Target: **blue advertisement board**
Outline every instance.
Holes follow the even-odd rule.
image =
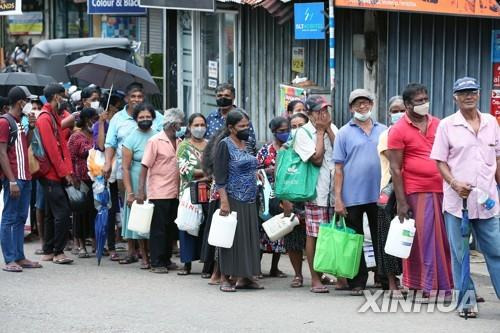
[[[493,30],[492,33],[492,62],[495,63],[500,63],[500,30]]]
[[[146,8],[140,7],[140,0],[87,0],[88,14],[116,15],[146,15]]]
[[[325,27],[324,4],[323,2],[315,2],[313,3],[298,3],[294,4],[294,21],[295,39],[299,40],[302,39],[325,39]]]

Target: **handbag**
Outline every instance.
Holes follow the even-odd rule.
[[[363,247],[364,236],[356,233],[353,229],[346,227],[344,218],[340,217],[339,221],[340,225],[335,222],[335,215],[329,224],[321,224],[320,227],[316,247],[316,251],[313,264],[315,270],[332,274],[338,277],[353,278],[358,274]]]
[[[207,203],[209,202],[210,194],[210,186],[207,180],[197,180],[189,183],[190,196],[192,205],[193,204],[202,204]]]
[[[194,236],[198,236],[199,228],[202,221],[203,215],[201,205],[193,205],[191,200],[190,189],[185,189],[180,199],[178,208],[177,217],[175,221],[177,225],[179,230],[185,231]]]
[[[320,168],[314,165],[310,161],[304,162],[293,148],[296,137],[295,135],[290,146],[279,151],[277,156],[275,178],[275,193],[278,198],[282,200],[297,201],[309,201],[316,199],[316,187]],[[305,129],[304,130],[312,139],[312,135]]]

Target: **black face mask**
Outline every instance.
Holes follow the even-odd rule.
[[[247,129],[241,130],[236,133],[236,137],[240,140],[247,141],[250,135],[250,131],[248,127]]]
[[[153,120],[142,120],[138,122],[138,127],[143,130],[147,130],[151,128],[153,122],[151,121]]]
[[[223,97],[221,98],[216,99],[217,106],[220,107],[227,107],[232,105],[233,104],[233,100],[229,98]]]

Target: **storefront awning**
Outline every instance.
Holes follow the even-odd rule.
[[[266,9],[272,16],[277,18],[279,25],[287,21],[293,17],[293,6],[290,4],[292,0],[217,0],[218,2],[231,3],[236,3],[250,5],[254,7],[262,7]]]

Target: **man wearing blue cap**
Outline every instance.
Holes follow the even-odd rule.
[[[464,245],[461,233],[461,224],[463,199],[467,199],[467,206],[469,214],[470,223],[479,246],[484,255],[493,286],[500,299],[500,225],[497,217],[500,212],[497,185],[500,181],[500,171],[499,167],[500,153],[500,129],[495,118],[489,114],[480,112],[477,107],[479,99],[479,92],[480,86],[475,78],[466,77],[456,80],[453,88],[454,98],[459,110],[454,114],[441,121],[437,131],[435,140],[431,154],[431,158],[437,161],[438,167],[444,180],[444,194],[443,207],[447,232],[451,251],[453,278],[456,289],[460,289]],[[489,204],[483,203],[483,196],[489,198]],[[458,308],[460,316],[464,315],[460,304]],[[471,317],[478,316],[475,309]],[[469,289],[475,290],[472,284]],[[469,300],[474,303],[475,299]]]

